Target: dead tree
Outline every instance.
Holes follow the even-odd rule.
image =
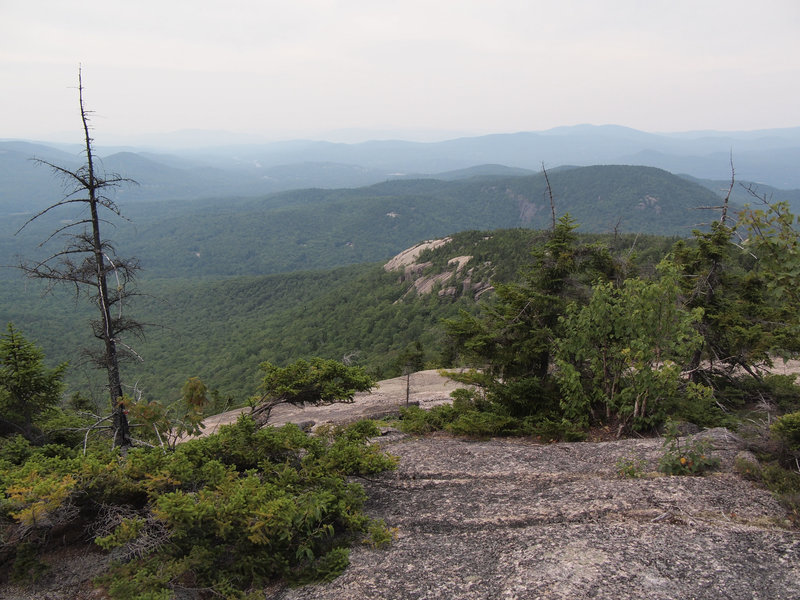
[[[120,371],[120,360],[133,352],[122,340],[122,335],[128,331],[140,336],[142,327],[138,321],[127,318],[123,310],[128,299],[135,294],[129,286],[134,280],[139,267],[138,259],[117,257],[112,243],[101,236],[101,225],[111,224],[100,215],[105,210],[121,217],[120,210],[108,193],[125,183],[136,183],[119,175],[103,173],[93,152],[89,123],[89,113],[84,106],[82,79],[79,69],[79,101],[85,147],[85,163],[74,171],[41,159],[34,159],[36,163],[48,167],[65,182],[65,194],[62,199],[37,213],[21,227],[18,233],[34,220],[55,209],[65,207],[80,207],[82,217],[58,228],[41,243],[40,248],[57,236],[64,236],[67,240],[64,248],[40,261],[27,261],[18,265],[28,277],[47,281],[49,289],[58,284],[73,286],[76,296],[84,295],[98,308],[99,318],[90,321],[94,336],[102,342],[102,351],[87,351],[88,355],[98,367],[106,370],[113,418],[114,444],[124,447],[131,445],[129,426],[122,401],[123,393]]]
[[[551,212],[551,231],[555,231],[556,225],[556,212],[554,199],[552,189],[547,171],[545,167],[544,162],[542,162],[542,171],[545,179],[546,185],[546,192],[548,195],[550,204]]]

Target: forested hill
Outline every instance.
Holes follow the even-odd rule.
[[[425,239],[440,237],[464,230],[523,227],[537,229],[550,227],[551,212],[543,174],[519,177],[479,177],[463,181],[419,180],[397,180],[362,188],[334,190],[299,190],[196,210],[188,203],[171,207],[171,214],[160,213],[160,207],[134,205],[129,215],[135,225],[136,236],[120,230],[119,243],[141,258],[145,273],[157,276],[259,274],[334,267],[340,265],[385,260],[403,249]],[[709,216],[697,207],[719,204],[719,197],[707,189],[657,168],[620,166],[596,166],[553,171],[550,178],[557,214],[571,213],[583,232],[634,232],[686,236]]]
[[[320,356],[340,360],[346,356],[382,378],[399,374],[401,356],[418,342],[423,361],[430,366],[447,366],[448,360],[441,319],[477,309],[475,300],[492,283],[513,281],[521,267],[531,261],[531,249],[544,238],[541,231],[526,229],[470,231],[450,236],[448,243],[423,253],[416,261],[421,264],[407,275],[404,268],[387,272],[382,262],[342,267],[333,270],[228,278],[216,280],[177,278],[141,280],[139,288],[143,295],[127,310],[148,324],[144,340],[131,340],[142,360],[125,365],[126,380],[149,399],[172,402],[188,377],[200,376],[208,386],[241,402],[256,390],[259,363],[263,361],[285,364],[302,357]],[[43,347],[51,363],[70,362],[68,377],[72,389],[87,393],[94,388],[102,396],[102,374],[84,363],[80,350],[95,343],[88,326],[82,326],[93,314],[67,291],[41,298],[36,287],[17,280],[0,286],[0,313]],[[652,265],[671,244],[671,239],[630,234],[606,238],[626,254],[634,247],[639,260]],[[428,280],[427,293],[420,293],[414,283]]]
[[[355,189],[290,191],[257,198],[198,200],[190,202],[120,203],[128,219],[105,229],[122,254],[141,259],[140,290],[144,295],[129,311],[149,325],[145,341],[135,344],[145,363],[131,366],[131,380],[160,399],[169,400],[189,376],[202,376],[211,387],[243,398],[252,388],[260,360],[289,361],[300,356],[320,355],[338,359],[353,351],[365,363],[385,372],[410,342],[421,339],[429,359],[442,351],[437,331],[440,317],[454,314],[468,299],[430,295],[411,303],[394,304],[406,291],[397,285],[398,275],[384,272],[380,266],[397,253],[424,240],[452,236],[462,231],[513,228],[533,235],[536,230],[550,227],[552,217],[545,176],[541,174],[520,176],[482,176],[452,181],[430,179],[393,181]],[[696,208],[720,203],[716,193],[656,168],[617,166],[552,169],[548,174],[558,216],[570,212],[582,232],[631,232],[688,236],[692,228],[714,216]],[[41,301],[36,287],[23,281],[15,269],[4,269],[0,297],[0,319],[12,322],[43,346],[51,362],[70,361],[75,382],[82,347],[93,344],[89,327],[75,326],[89,318],[67,293]],[[0,221],[0,264],[15,264],[15,254],[34,259],[60,249],[58,236],[43,249],[35,246],[63,224],[67,215],[54,213],[13,235],[28,216],[22,214]],[[493,275],[512,278],[528,242],[499,242],[494,256],[476,249],[461,252],[503,267]]]
[[[384,260],[419,241],[466,230],[522,227],[535,229],[549,227],[552,219],[545,177],[542,173],[524,176],[482,176],[452,181],[432,179],[386,181],[380,184],[354,189],[304,189],[251,198],[122,204],[123,212],[131,221],[119,223],[110,235],[120,249],[141,259],[144,278],[249,275],[331,268],[341,265]],[[719,197],[711,190],[657,168],[633,166],[596,166],[555,169],[548,174],[558,216],[570,212],[583,232],[636,232],[684,236],[711,217],[697,207],[719,204]],[[25,220],[25,214],[9,218],[0,240],[0,258],[18,253],[28,256],[36,253],[35,244],[47,237],[49,224],[44,221],[14,237],[13,232]]]

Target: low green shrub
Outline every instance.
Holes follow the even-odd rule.
[[[752,481],[760,482],[763,481],[763,474],[761,466],[756,462],[743,458],[737,457],[734,462],[734,470],[745,479]]]
[[[770,430],[773,437],[780,441],[788,452],[795,453],[800,452],[800,411],[781,416],[771,425]]]
[[[677,421],[683,421],[694,424],[701,428],[725,427],[732,429],[736,429],[738,425],[738,420],[731,412],[727,412],[717,400],[710,387],[693,385],[695,384],[686,384],[684,393],[679,395],[669,406],[668,411],[671,419]]]
[[[28,541],[24,541],[16,546],[10,572],[10,580],[16,583],[25,584],[35,584],[38,579],[48,571],[49,567],[40,561],[39,556],[39,549],[36,544]]]
[[[709,444],[705,442],[696,440],[690,437],[682,443],[676,425],[670,421],[667,425],[664,446],[664,452],[659,463],[659,470],[668,475],[701,475],[718,467],[720,462],[718,458],[711,456]]]
[[[235,599],[277,577],[297,582],[334,578],[347,565],[349,544],[367,536],[377,545],[392,539],[382,523],[373,523],[362,510],[366,494],[361,486],[348,480],[349,475],[374,473],[393,468],[396,461],[368,440],[379,432],[373,422],[361,422],[327,431],[322,436],[308,436],[295,426],[258,429],[250,418],[242,417],[236,424],[222,428],[218,434],[186,442],[167,454],[159,448],[132,448],[123,460],[115,451],[95,452],[71,458],[33,453],[21,466],[0,460],[0,510],[0,539],[12,539],[19,528],[40,527],[43,531],[70,518],[90,519],[99,547],[117,552],[124,559],[100,579],[114,599],[135,600],[171,597],[175,587],[202,589],[215,596]],[[20,546],[17,551],[20,569],[33,574],[30,550]]]
[[[0,461],[6,461],[10,464],[19,465],[25,462],[34,452],[34,448],[28,440],[23,436],[18,434],[12,436],[4,437],[0,437]]]
[[[780,414],[800,410],[800,387],[796,383],[796,375],[769,374],[764,376],[759,380],[749,376],[742,376],[732,381],[721,377],[714,380],[713,385],[717,391],[717,400],[724,405],[734,408],[741,408],[747,405],[760,404],[765,401],[774,406]]]
[[[420,435],[445,429],[446,426],[459,418],[462,413],[457,407],[449,404],[443,404],[432,408],[428,410],[422,409],[417,406],[413,405],[401,408],[399,427],[403,432],[415,435]]]
[[[472,410],[462,414],[454,421],[446,425],[447,430],[457,435],[482,438],[507,435],[512,435],[518,432],[520,427],[520,421],[512,417],[491,412]]]
[[[800,494],[800,473],[785,469],[775,464],[765,466],[762,472],[763,480],[769,490],[778,495],[789,495]]]
[[[619,458],[616,463],[616,471],[618,476],[622,478],[640,478],[644,476],[647,463],[644,459],[631,456]]]
[[[766,486],[774,495],[779,502],[787,511],[789,517],[795,525],[800,525],[800,474],[799,472],[783,468],[776,464],[766,466],[763,470],[763,480]]]
[[[369,525],[367,533],[368,534],[364,541],[373,548],[383,548],[391,544],[395,538],[397,533],[397,528],[389,528],[383,520],[374,520]]]
[[[587,436],[586,431],[566,419],[561,419],[546,417],[542,418],[530,417],[524,420],[524,430],[526,434],[540,438],[543,441],[558,441],[575,442],[584,441]]]

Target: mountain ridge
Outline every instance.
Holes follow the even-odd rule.
[[[598,126],[582,125],[537,132],[498,133],[429,142],[397,140],[374,140],[352,143],[306,140],[203,146],[197,144],[180,149],[122,146],[96,147],[99,158],[110,161],[117,173],[140,181],[142,188],[126,192],[127,200],[168,200],[218,196],[256,195],[301,187],[350,187],[410,176],[428,176],[489,164],[499,164],[512,169],[540,170],[560,165],[625,164],[652,166],[702,179],[723,179],[730,175],[732,160],[738,177],[784,189],[800,188],[800,172],[796,168],[800,155],[800,127],[747,132],[708,132],[668,134],[649,133],[614,125]],[[35,155],[57,162],[64,161],[68,169],[80,159],[80,146],[0,140],[0,211],[18,211],[21,203],[36,209],[49,197],[58,197],[61,187],[24,162]],[[133,154],[151,161],[145,170]],[[343,165],[335,171],[318,168],[324,165]],[[309,166],[305,175],[302,165]]]

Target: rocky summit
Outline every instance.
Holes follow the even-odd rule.
[[[286,600],[381,598],[387,600],[448,598],[469,599],[747,599],[800,599],[800,534],[789,526],[784,511],[768,492],[739,477],[732,468],[740,446],[739,440],[725,429],[713,429],[696,436],[710,441],[722,464],[718,471],[703,477],[667,477],[656,472],[664,441],[658,438],[586,443],[537,444],[519,439],[472,441],[441,435],[416,438],[389,431],[382,442],[387,451],[401,457],[397,471],[363,483],[368,491],[370,513],[395,528],[396,538],[390,547],[376,550],[365,545],[351,552],[351,565],[341,577],[327,584],[271,590],[271,597]],[[646,461],[642,478],[623,479],[617,473],[617,461],[633,457]]]

